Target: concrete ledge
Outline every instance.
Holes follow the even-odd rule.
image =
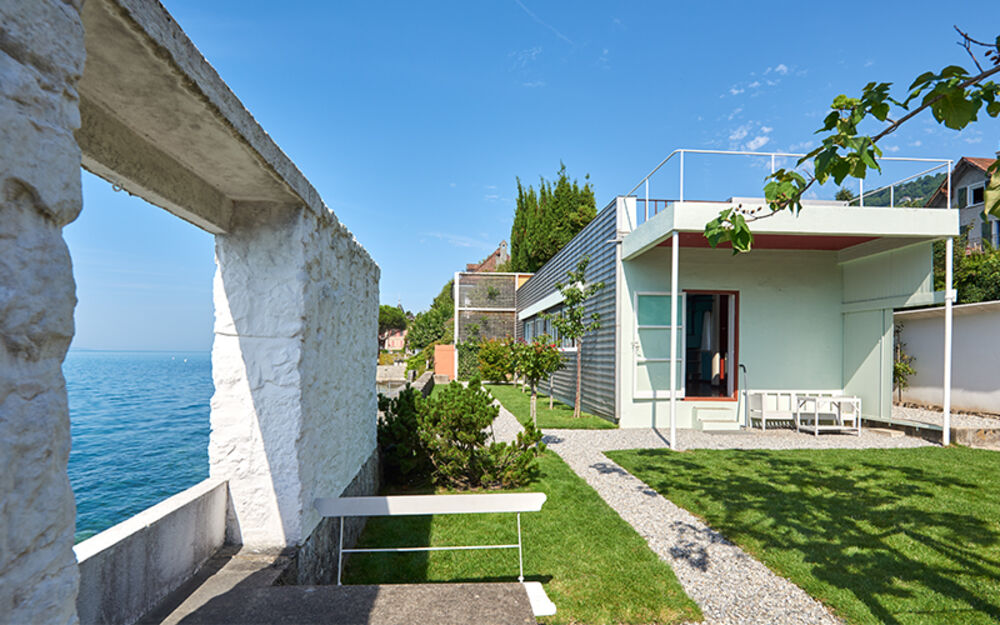
[[[227,482],[219,479],[208,479],[155,505],[75,546],[74,550],[79,564],[80,584],[77,606],[80,622],[84,625],[95,623],[128,625],[137,621],[168,594],[187,580],[223,545],[228,494]]]
[[[883,427],[899,430],[908,435],[939,443],[943,442],[943,427],[939,425],[907,420],[875,418],[864,417],[862,421],[865,427]],[[951,443],[976,448],[995,448],[1000,446],[1000,428],[967,428],[951,427],[950,432]]]

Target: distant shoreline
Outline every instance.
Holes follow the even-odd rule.
[[[81,348],[72,347],[67,351],[72,352],[86,352],[109,353],[167,353],[210,354],[212,349],[205,349],[201,350],[195,349],[154,350],[150,349],[111,349]]]

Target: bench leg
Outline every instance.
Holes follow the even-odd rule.
[[[338,557],[337,586],[342,585],[341,578],[342,569],[343,549],[344,516],[340,516],[340,521],[339,536]]]
[[[517,513],[518,546],[519,562],[519,575],[518,580],[522,583],[524,582],[523,569],[523,560],[522,545],[521,532],[520,513]]]

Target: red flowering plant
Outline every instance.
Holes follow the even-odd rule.
[[[528,384],[531,392],[530,413],[533,423],[537,428],[537,414],[536,410],[537,398],[537,384],[562,367],[562,355],[551,337],[545,334],[536,337],[530,344],[522,343],[519,351],[518,362],[521,375]]]

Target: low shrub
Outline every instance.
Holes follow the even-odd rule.
[[[383,473],[387,482],[399,484],[412,483],[430,477],[436,484],[461,489],[511,487],[522,485],[534,477],[537,470],[537,457],[544,449],[540,430],[530,425],[511,443],[490,442],[492,435],[489,429],[499,412],[488,392],[480,384],[478,378],[473,378],[467,388],[454,381],[427,399],[408,386],[396,399],[380,398],[379,407],[384,413],[379,424],[378,432],[383,461]]]
[[[511,350],[505,341],[497,339],[490,339],[480,344],[478,355],[479,372],[482,379],[497,382],[506,382],[511,371]]]
[[[383,478],[387,483],[404,484],[425,480],[431,469],[427,452],[421,440],[418,404],[422,399],[421,392],[407,384],[396,398],[389,398],[382,394],[378,395],[378,409],[382,414],[378,421],[377,428],[378,443],[380,448]]]

